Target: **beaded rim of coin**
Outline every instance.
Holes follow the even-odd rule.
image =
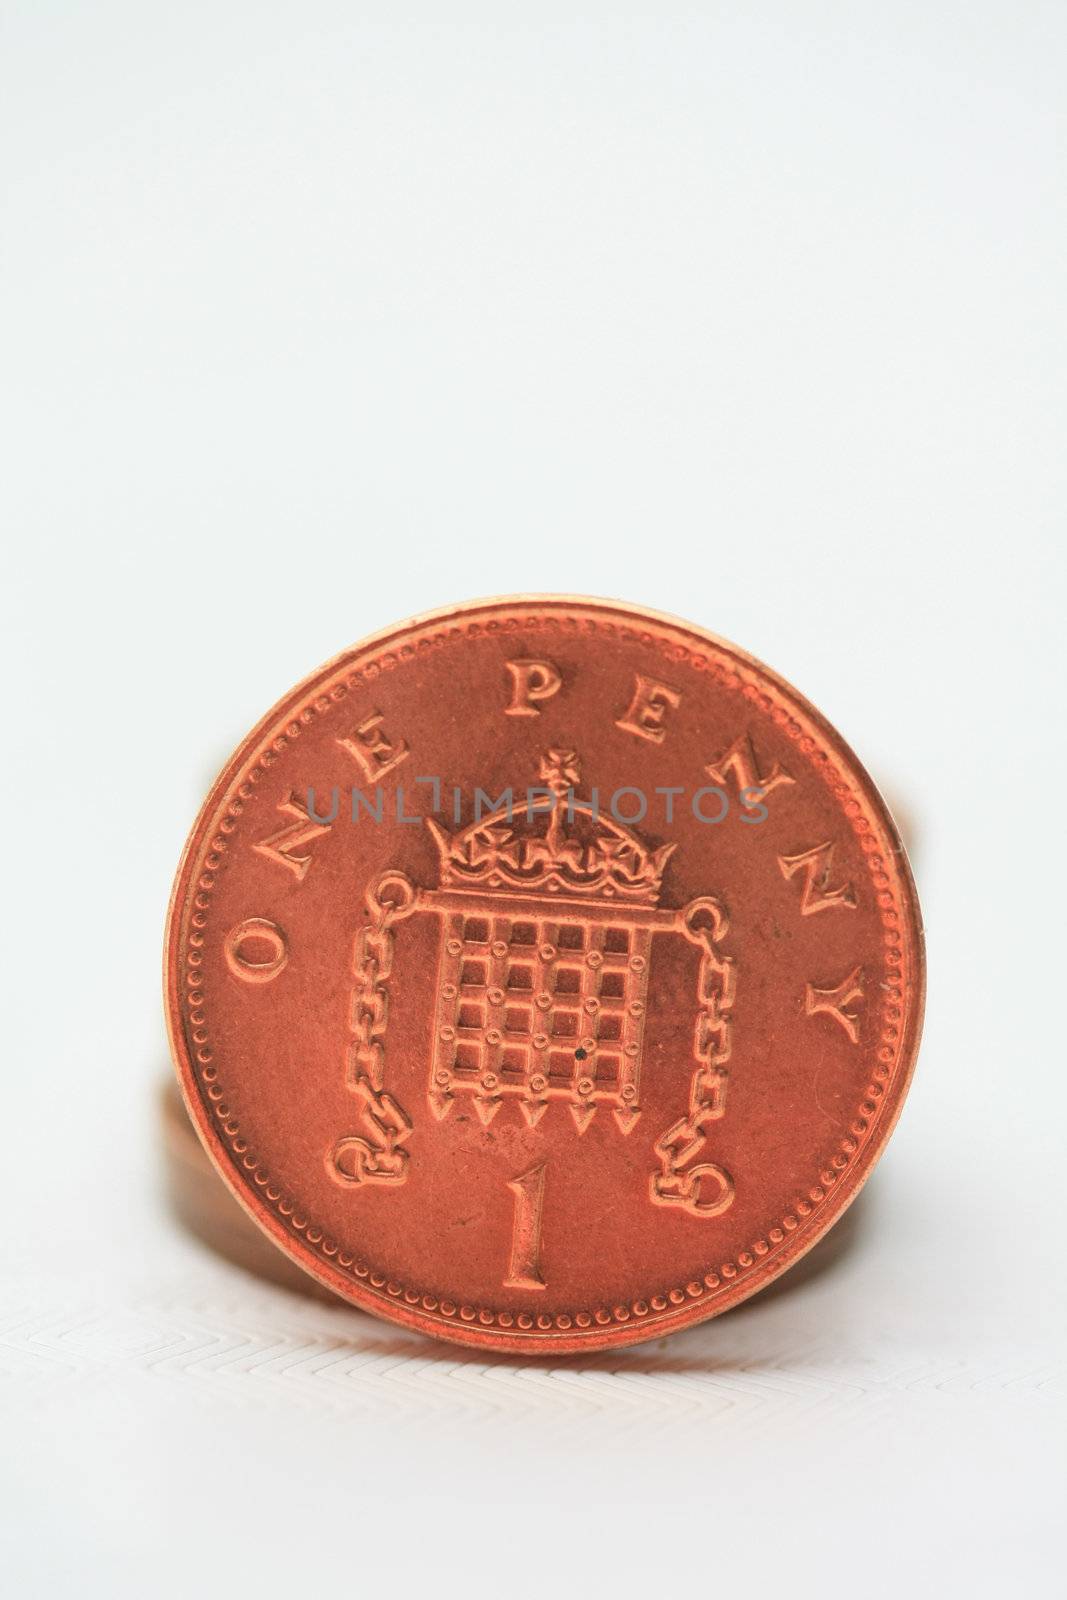
[[[201,1138],[227,1185],[268,1235],[309,1273],[358,1306],[436,1336],[489,1349],[560,1354],[636,1342],[703,1320],[743,1300],[788,1268],[825,1233],[862,1186],[893,1129],[912,1074],[921,1028],[925,982],[922,932],[914,886],[895,825],[869,777],[838,733],[784,680],[743,651],[687,622],[627,604],[583,597],[534,595],[474,601],[410,619],[373,635],[319,669],[281,700],[243,741],[208,795],[179,864],[168,919],[165,971],[167,1021],[183,1094]],[[806,1179],[771,1219],[728,1256],[712,1252],[703,1270],[631,1297],[575,1303],[549,1313],[502,1296],[451,1297],[439,1282],[403,1283],[381,1263],[347,1248],[302,1210],[250,1143],[228,1098],[201,990],[212,896],[240,817],[264,779],[315,718],[328,715],[354,688],[372,685],[436,649],[507,631],[537,634],[540,629],[567,637],[636,643],[657,653],[672,672],[700,675],[773,722],[834,798],[864,858],[884,934],[881,1031],[869,1078],[844,1132],[827,1143]],[[224,958],[246,983],[268,985],[289,960],[286,936],[268,919],[249,915],[223,939]],[[335,1179],[389,1183],[408,1160],[407,1132],[399,1122],[380,1151],[358,1136],[339,1141]],[[690,1169],[714,1175],[685,1189],[686,1174],[668,1163],[662,1138],[655,1147],[663,1165],[657,1202],[712,1214],[730,1176],[712,1162]],[[816,851],[778,859],[783,879],[798,878],[804,896],[818,895],[822,862]],[[816,989],[809,983],[809,1007],[832,1014],[844,1032],[853,1021],[845,989]],[[598,1095],[596,1080],[577,1064],[570,1106],[579,1132]],[[518,1218],[539,1215],[540,1195],[524,1173],[510,1180]],[[483,1101],[501,1099],[499,1073],[486,1072],[474,1092]],[[528,1069],[521,1088],[527,1102],[544,1092],[545,1077]],[[616,1093],[616,1115],[632,1116],[635,1090],[629,1082]],[[664,707],[645,704],[649,727],[656,728]],[[488,1030],[489,1049],[504,1049],[504,1038]],[[504,1282],[513,1290],[525,1282],[520,1273]],[[539,680],[528,677],[524,686],[535,697]],[[241,956],[252,943],[259,959]]]

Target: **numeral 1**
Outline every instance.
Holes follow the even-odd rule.
[[[542,1163],[510,1181],[507,1185],[515,1197],[512,1242],[508,1275],[504,1281],[506,1287],[541,1289],[546,1287],[540,1268],[540,1241],[546,1164]]]

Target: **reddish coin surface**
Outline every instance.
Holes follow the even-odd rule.
[[[166,1004],[174,1058],[192,1118],[223,1177],[268,1235],[315,1278],[364,1309],[440,1337],[487,1348],[549,1354],[635,1342],[708,1318],[752,1294],[796,1260],[830,1227],[863,1183],[892,1129],[911,1075],[923,1013],[924,958],[917,898],[897,832],[876,789],[846,744],[797,692],[744,652],[681,621],[601,600],[521,596],[464,605],[396,625],[329,663],[288,695],[242,743],[209,795],[184,852],[170,906],[165,963]]]

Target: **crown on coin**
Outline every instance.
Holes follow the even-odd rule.
[[[665,865],[675,846],[671,843],[651,851],[628,826],[600,813],[594,805],[574,794],[581,775],[576,751],[551,748],[542,756],[538,772],[544,788],[531,790],[451,835],[430,817],[426,819],[440,853],[440,887],[509,893],[538,892],[620,900],[651,905],[658,899]]]

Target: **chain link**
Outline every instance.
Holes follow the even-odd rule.
[[[415,910],[416,898],[414,887],[401,872],[386,873],[367,891],[366,900],[371,919],[354,937],[352,968],[355,981],[351,997],[350,1020],[351,1039],[346,1052],[346,1085],[360,1099],[364,1137],[353,1135],[340,1139],[327,1158],[331,1175],[344,1184],[401,1184],[406,1180],[409,1155],[402,1147],[412,1133],[412,1124],[401,1106],[384,1088],[384,1040],[388,1018],[388,981],[392,971],[394,947],[393,925]]]
[[[690,1165],[705,1147],[711,1124],[723,1116],[726,1102],[736,971],[734,960],[719,955],[717,949],[728,928],[726,913],[717,901],[705,897],[691,903],[682,914],[682,932],[702,950],[696,990],[700,1009],[695,1020],[693,1052],[697,1065],[691,1079],[688,1113],[662,1135],[654,1147],[662,1169],[651,1177],[650,1190],[653,1202],[679,1206],[698,1217],[707,1218],[722,1214],[734,1200],[734,1184],[726,1170],[711,1162]],[[710,926],[697,925],[697,918],[703,912],[710,918]]]

